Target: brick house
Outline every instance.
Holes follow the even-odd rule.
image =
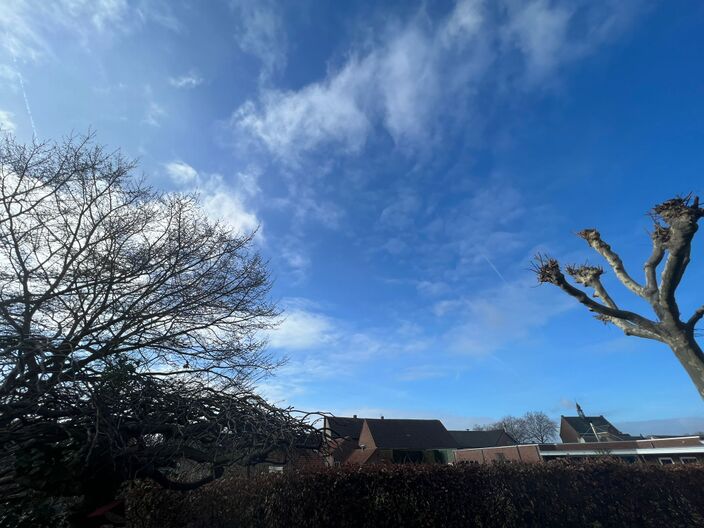
[[[457,445],[456,441],[439,420],[393,419],[363,419],[355,417],[351,418],[344,418],[333,417],[326,419],[325,428],[332,452],[330,459],[333,464],[353,464],[358,465],[378,463],[449,463],[453,461],[453,452]]]
[[[362,429],[365,420],[354,415],[353,417],[325,417],[324,424],[324,434],[329,447],[330,453],[327,460],[329,465],[339,465],[345,462],[354,451],[359,448],[359,439]]]
[[[580,407],[577,405],[579,416],[561,416],[560,427],[560,437],[564,443],[584,443],[609,441],[638,440],[643,438],[621,432],[602,415],[596,416],[585,416]]]

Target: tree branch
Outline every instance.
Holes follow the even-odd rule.
[[[652,335],[659,335],[657,323],[633,312],[616,308],[614,303],[601,286],[601,294],[611,306],[605,305],[592,300],[585,292],[571,285],[566,279],[561,271],[557,260],[543,255],[537,255],[534,260],[532,269],[537,274],[539,282],[547,282],[557,286],[584,305],[591,311],[596,313],[603,318],[621,320],[631,323],[635,328]],[[587,281],[593,286],[595,280],[601,272],[598,268],[589,267],[579,279]],[[570,267],[571,271],[578,272],[578,268]],[[592,274],[591,278],[587,278],[587,274]]]
[[[698,228],[698,221],[704,214],[704,210],[699,208],[699,200],[696,196],[690,206],[690,196],[673,198],[672,199],[655,206],[652,213],[666,222],[669,227],[669,231],[667,243],[668,256],[661,275],[661,282],[659,290],[660,301],[674,321],[679,322],[680,313],[675,298],[675,292],[690,261],[691,242]]]
[[[644,291],[643,287],[630,277],[626,270],[620,257],[611,249],[610,245],[606,243],[602,240],[599,232],[595,229],[585,229],[576,234],[583,239],[606,260],[613,270],[615,275],[621,282],[625,286],[634,293],[640,296],[644,296]]]
[[[664,256],[666,249],[666,245],[669,238],[669,229],[660,225],[656,221],[651,238],[653,246],[651,255],[645,263],[644,270],[646,281],[645,292],[647,296],[652,297],[658,293],[658,287],[656,275],[656,271]]]
[[[618,310],[618,307],[606,290],[600,280],[603,270],[599,267],[584,265],[582,266],[567,266],[566,270],[571,277],[577,282],[595,290],[594,296],[601,299],[608,308]],[[632,335],[662,341],[661,336],[654,331],[640,326],[628,320],[623,319],[600,314],[596,317],[604,322],[610,322],[622,330],[627,335]]]
[[[654,332],[637,326],[629,322],[620,319],[603,316],[598,316],[596,317],[604,322],[613,324],[619,328],[628,336],[633,336],[655,340],[662,342],[666,342],[660,334]]]
[[[693,331],[698,321],[704,317],[704,305],[699,307],[689,319],[686,324],[689,329]]]

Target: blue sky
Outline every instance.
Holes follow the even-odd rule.
[[[168,190],[199,190],[207,212],[244,231],[260,226],[257,242],[275,276],[274,298],[286,311],[286,321],[270,337],[272,352],[289,357],[288,364],[260,388],[270,398],[302,408],[372,416],[439,417],[453,428],[541,409],[553,416],[573,413],[575,399],[590,413],[603,414],[634,432],[681,432],[704,427],[702,402],[675,357],[664,345],[629,337],[594,320],[587,311],[549,285],[540,287],[527,269],[533,253],[547,251],[566,262],[599,261],[574,233],[584,227],[598,227],[636,275],[649,251],[647,209],[677,193],[702,192],[704,113],[704,6],[700,2],[497,0],[418,2],[279,2],[272,0],[219,2],[59,0],[39,3],[11,0],[0,7],[0,122],[22,139],[46,139],[94,128],[100,141],[140,159],[140,168],[154,186]],[[699,240],[680,295],[684,314],[702,303],[704,244]],[[605,283],[625,306],[645,310],[609,277]]]

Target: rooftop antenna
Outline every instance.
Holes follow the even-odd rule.
[[[576,409],[579,416],[581,418],[586,420],[586,417],[581,407],[578,402],[574,402],[576,403]]]

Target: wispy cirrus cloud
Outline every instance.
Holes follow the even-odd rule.
[[[236,17],[236,37],[238,44],[242,50],[258,58],[262,65],[262,78],[266,79],[286,65],[286,33],[282,14],[282,6],[278,5],[276,0],[230,0],[230,6]]]
[[[155,101],[150,101],[147,105],[143,119],[143,123],[155,127],[161,127],[162,119],[167,116],[167,112],[163,106]]]
[[[48,2],[36,2],[29,0],[10,0],[5,2],[0,10],[0,32],[3,36],[0,45],[14,57],[24,60],[33,60],[52,55],[51,38],[57,34],[66,33],[81,43],[85,49],[90,49],[96,37],[106,38],[114,35],[127,34],[148,22],[153,22],[172,31],[180,31],[181,25],[173,13],[171,3],[161,0],[151,0],[147,2],[130,2],[126,0],[59,0]]]
[[[389,26],[371,46],[366,43],[350,50],[342,64],[331,69],[325,78],[291,92],[264,86],[258,100],[250,100],[234,111],[231,122],[236,133],[250,137],[284,160],[295,160],[303,153],[330,146],[352,153],[360,151],[374,132],[385,131],[399,145],[427,143],[433,137],[438,121],[453,114],[457,107],[470,108],[487,95],[501,94],[510,98],[513,91],[534,88],[566,64],[589,53],[626,28],[637,13],[636,1],[568,2],[549,2],[545,0],[486,2],[479,0],[459,0],[443,19],[433,22],[421,11],[409,21]]]
[[[4,35],[2,46],[14,57],[33,60],[52,52],[47,39],[49,35],[58,31],[72,30],[82,39],[86,39],[90,32],[101,32],[123,28],[129,17],[130,8],[126,0],[60,0],[56,2],[32,2],[24,0],[12,0],[0,9],[0,32]]]
[[[169,84],[176,88],[185,89],[189,89],[194,88],[202,84],[205,80],[194,70],[192,70],[187,73],[176,77],[169,77]]]
[[[525,276],[516,280],[469,293],[463,296],[437,302],[434,306],[435,314],[439,317],[451,317],[455,322],[443,337],[449,350],[457,354],[480,357],[499,352],[519,342],[523,344],[537,331],[555,317],[577,307],[573,301],[559,292],[545,288],[537,288],[533,276]]]

